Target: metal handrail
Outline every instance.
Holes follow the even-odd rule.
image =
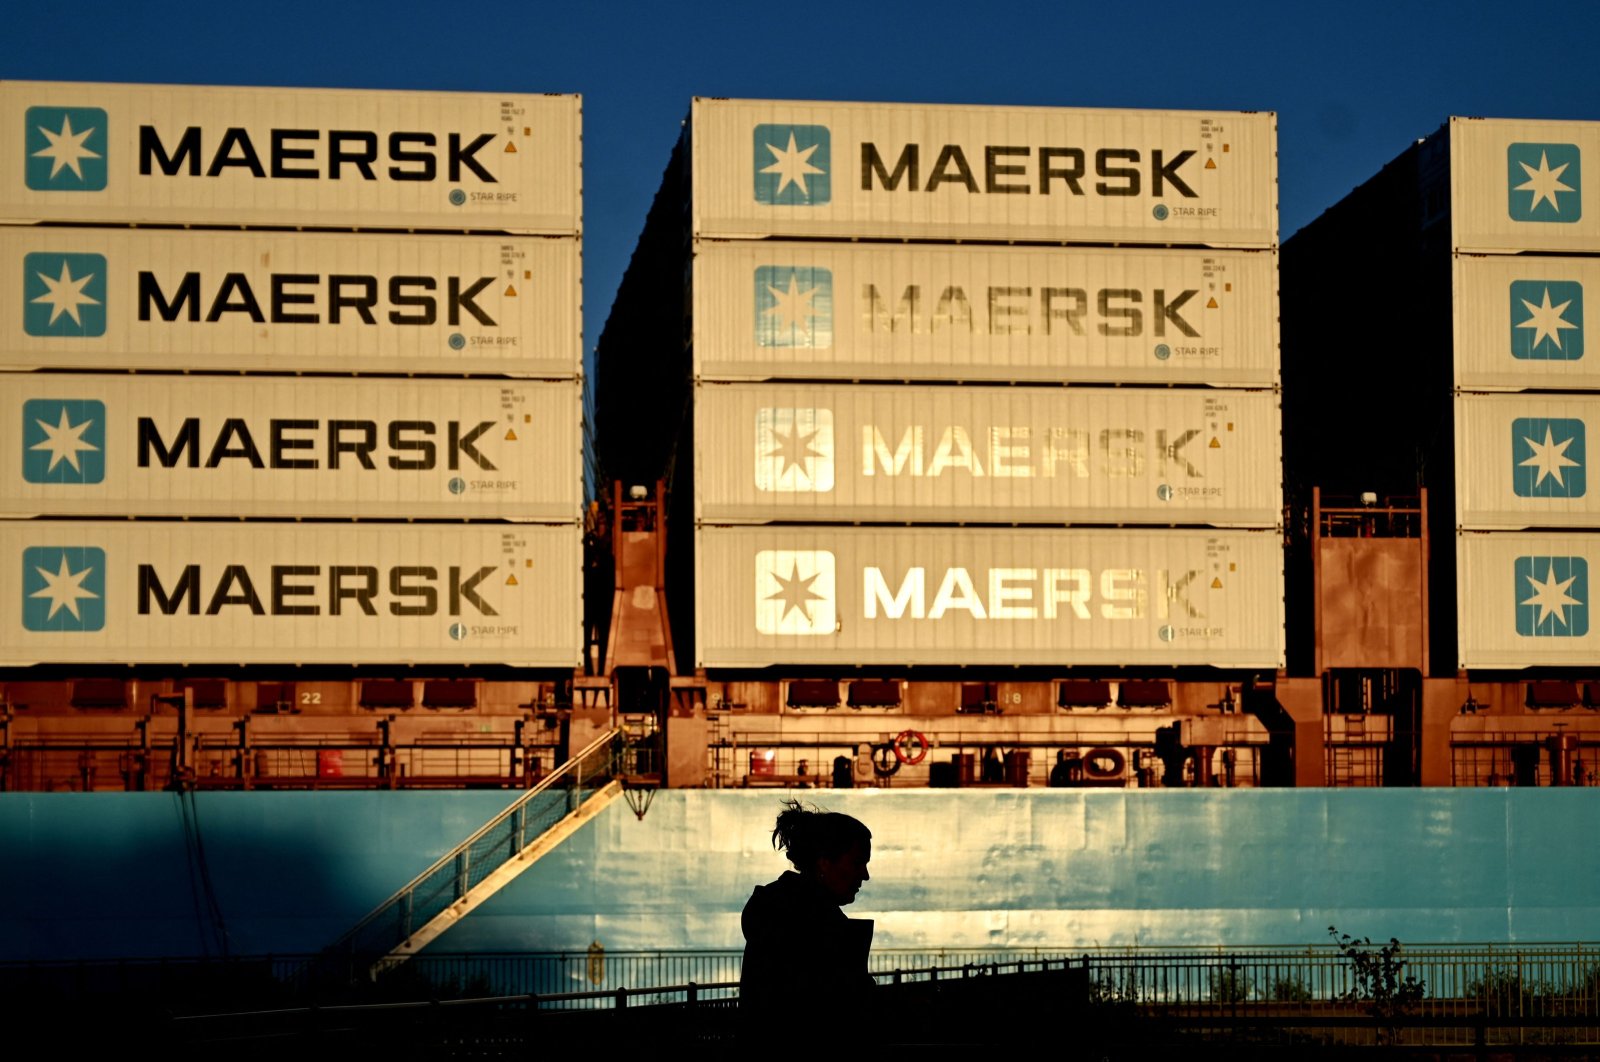
[[[353,927],[325,950],[324,954],[357,954],[356,944],[369,928],[398,910],[410,913],[414,895],[420,887],[448,868],[455,866],[483,841],[501,829],[531,803],[570,776],[569,793],[578,791],[585,779],[611,775],[615,759],[615,744],[621,737],[621,729],[612,729],[593,741],[549,774],[492,819],[381,903]],[[514,858],[544,831],[529,837],[519,831],[512,839],[517,842],[493,849],[499,857],[485,868],[491,871]],[[613,753],[596,769],[585,774],[584,765],[594,754],[608,749]],[[584,802],[580,796],[576,801],[569,799],[568,811],[574,810]],[[409,932],[402,934],[383,950],[403,942]]]

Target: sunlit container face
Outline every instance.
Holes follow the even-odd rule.
[[[987,528],[706,527],[698,530],[697,664],[707,667],[790,665],[1212,665],[1226,667],[1278,667],[1283,661],[1282,537],[1274,531],[1026,530]]]
[[[573,521],[581,506],[579,384],[561,382],[6,374],[0,376],[0,406],[11,429],[0,435],[0,515],[205,516],[518,519]]]
[[[480,373],[571,378],[580,372],[581,258],[577,239],[92,229],[41,226],[0,230],[0,302],[5,339],[0,354],[2,368],[114,368],[249,371]]]
[[[1600,535],[1589,533],[1502,533],[1460,535],[1457,543],[1459,667],[1481,669],[1511,669],[1544,666],[1593,666],[1600,657],[1600,627],[1591,621],[1591,597],[1595,576],[1600,573]]]
[[[43,663],[488,664],[573,667],[579,662],[581,531],[577,526],[520,526],[109,522],[0,522],[0,595],[8,600],[0,658],[7,666]]]
[[[1541,389],[1600,390],[1600,336],[1592,336],[1600,310],[1600,258],[1510,255],[1461,256],[1454,262],[1454,348],[1456,385],[1465,388],[1505,390]]]
[[[1269,113],[1091,110],[1084,109],[697,99],[692,106],[693,234],[701,238],[786,236],[1116,242],[1265,248],[1276,245],[1276,118]]]
[[[0,82],[0,141],[11,164],[0,177],[0,219],[10,222],[54,221],[445,229],[572,235],[580,233],[580,102],[577,96],[516,95],[38,82]]]
[[[1596,450],[1595,432],[1600,431],[1600,396],[1572,394],[1511,395],[1467,395],[1456,397],[1456,446],[1457,524],[1470,529],[1517,529],[1531,527],[1600,527],[1600,483],[1591,483],[1588,476]]]
[[[697,375],[709,379],[821,378],[1178,383],[1270,387],[1278,380],[1277,254],[1183,250],[943,246],[923,244],[723,243],[702,241],[696,245],[694,268],[694,354]]]
[[[712,521],[989,521],[1043,523],[1130,523],[1277,526],[1281,512],[1280,418],[1275,393],[1205,390],[747,384],[702,384],[695,391],[697,517]]]
[[[1460,252],[1501,251],[1600,252],[1600,122],[1456,118],[1450,120],[1451,205],[1454,248]]]

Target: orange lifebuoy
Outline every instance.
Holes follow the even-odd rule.
[[[1109,747],[1098,747],[1091,749],[1082,756],[1083,772],[1085,777],[1089,779],[1104,780],[1122,777],[1126,767],[1126,760],[1123,754],[1117,749]]]
[[[920,763],[926,756],[930,747],[928,739],[920,732],[908,729],[897,735],[892,744],[895,756],[901,763],[912,765]]]

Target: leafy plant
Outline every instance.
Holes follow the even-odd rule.
[[[1377,1031],[1379,1045],[1398,1043],[1400,1027],[1410,1007],[1421,1001],[1426,991],[1425,981],[1405,973],[1406,961],[1401,957],[1402,947],[1394,937],[1386,945],[1374,946],[1370,938],[1358,938],[1340,933],[1330,925],[1329,932],[1342,956],[1350,963],[1354,986],[1340,997],[1346,1001],[1366,1003],[1367,1012],[1382,1023]]]
[[[1237,967],[1231,966],[1226,968],[1211,970],[1209,976],[1209,1001],[1220,1003],[1237,1003],[1245,1001],[1249,998],[1252,983],[1249,977],[1240,972]]]
[[[1301,978],[1289,975],[1284,975],[1274,980],[1271,986],[1270,992],[1272,1000],[1277,1002],[1306,1003],[1312,1001],[1312,993]]]
[[[1544,997],[1555,994],[1549,987],[1525,980],[1519,971],[1506,968],[1490,968],[1485,971],[1482,977],[1469,982],[1466,989],[1468,997],[1479,1002],[1486,1013],[1493,1016],[1531,1014]]]

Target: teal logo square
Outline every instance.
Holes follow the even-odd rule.
[[[106,618],[105,593],[105,553],[97,547],[29,547],[23,551],[23,625],[25,630],[41,632],[87,632],[103,630]]]
[[[1583,358],[1584,342],[1583,286],[1579,281],[1520,280],[1510,284],[1511,332],[1512,355],[1519,360],[1577,360]]]
[[[1522,222],[1576,223],[1582,218],[1581,184],[1581,154],[1577,145],[1562,143],[1513,143],[1508,146],[1508,211],[1512,220]]]
[[[1588,632],[1587,560],[1577,556],[1522,556],[1514,561],[1517,634],[1527,637],[1584,637]]]
[[[32,399],[24,402],[22,413],[23,450],[23,477],[25,482],[44,484],[91,484],[103,482],[105,475],[105,444],[106,412],[104,404],[98,400]]]
[[[41,106],[28,108],[25,114],[25,184],[30,189],[44,191],[99,191],[106,189],[108,177],[108,119],[104,109],[89,107],[56,107]]]
[[[23,325],[25,334],[43,337],[102,337],[106,330],[106,257],[86,252],[70,254],[39,252],[25,255],[23,266]]]
[[[831,140],[829,128],[819,125],[761,124],[754,129],[754,198],[762,204],[813,206],[831,202]]]
[[[1514,493],[1521,497],[1576,498],[1586,493],[1586,435],[1584,421],[1572,418],[1517,418],[1512,421],[1511,433]]]
[[[760,266],[755,271],[755,340],[759,347],[800,347],[812,349],[831,349],[833,334],[833,291],[831,270],[814,267]]]

